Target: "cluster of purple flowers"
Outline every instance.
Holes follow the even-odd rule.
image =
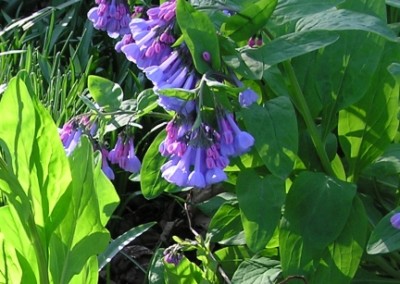
[[[114,173],[108,163],[108,161],[114,164],[118,164],[121,169],[132,173],[136,173],[140,171],[141,163],[135,154],[133,137],[120,134],[114,148],[109,151],[103,147],[101,147],[96,143],[95,147],[100,150],[102,157],[102,170],[110,180],[115,178]],[[91,121],[89,116],[83,116],[78,118],[74,118],[63,125],[63,126],[59,131],[59,135],[67,155],[68,157],[72,153],[78,144],[83,134],[85,134],[92,138],[93,142],[97,131],[97,125],[95,122]]]
[[[200,75],[195,69],[189,50],[185,44],[173,45],[178,37],[176,33],[176,0],[164,1],[160,6],[146,10],[140,7],[136,7],[127,25],[126,17],[120,18],[120,23],[115,23],[117,18],[114,13],[109,12],[121,6],[121,13],[128,14],[122,7],[128,7],[122,0],[95,0],[99,7],[93,8],[88,15],[96,28],[110,32],[114,35],[115,27],[119,28],[118,35],[122,37],[115,47],[117,51],[123,52],[128,60],[136,64],[153,83],[155,92],[159,94],[159,105],[170,111],[174,111],[178,114],[167,125],[167,136],[160,146],[160,153],[170,159],[161,168],[163,178],[179,186],[187,186],[201,188],[226,180],[227,176],[223,169],[229,164],[229,158],[246,153],[254,145],[254,138],[247,132],[240,130],[233,115],[216,106],[216,113],[215,122],[198,122],[196,118],[201,114],[196,100],[187,101],[177,98],[160,95],[162,89],[177,88],[188,90],[194,90],[200,81]],[[120,136],[114,148],[109,152],[102,150],[104,164],[108,161],[114,164],[118,164],[124,170],[135,172],[140,169],[140,162],[134,154],[133,140]],[[239,102],[242,107],[248,107],[258,99],[258,95],[250,88],[245,89],[239,80],[233,76],[236,85],[244,89],[239,95]],[[211,59],[210,52],[203,52],[202,57],[208,63]],[[108,166],[103,164],[103,168],[110,178],[112,171]]]
[[[183,257],[182,253],[180,253],[180,251],[181,247],[177,244],[175,244],[170,247],[165,249],[163,253],[164,255],[164,260],[167,264],[168,263],[172,264],[176,266],[179,264]]]
[[[86,134],[94,136],[97,130],[97,124],[92,122],[88,116],[83,116],[81,117],[77,117],[72,119],[63,125],[63,126],[59,131],[59,135],[67,155],[68,156],[71,154],[78,144],[81,138],[82,134]]]
[[[118,137],[117,141],[114,148],[109,151],[104,148],[100,148],[102,156],[102,169],[106,176],[111,180],[115,179],[115,175],[112,169],[109,165],[108,161],[114,164],[118,164],[121,169],[128,172],[134,173],[138,173],[141,167],[141,163],[135,153],[134,146],[134,141],[132,136],[127,136],[121,133]]]
[[[115,38],[119,37],[120,35],[129,34],[129,26],[130,18],[129,9],[125,1],[119,0],[96,0],[97,7],[92,8],[88,13],[88,18],[93,24],[95,28],[107,32],[110,37]]]
[[[194,128],[194,120],[184,116],[178,116],[168,123],[166,128],[167,136],[164,141],[160,144],[160,153],[170,158],[168,162],[161,167],[162,175],[168,182],[173,183],[179,186],[186,186],[199,188],[203,188],[213,184],[218,183],[227,179],[224,169],[229,163],[229,157],[240,155],[248,151],[254,145],[254,139],[249,133],[240,130],[232,115],[221,110],[217,117],[218,131],[205,123],[201,123],[198,127]]]
[[[194,88],[199,80],[199,75],[195,70],[188,48],[185,44],[175,47],[172,46],[176,39],[174,32],[174,28],[176,21],[176,1],[166,1],[158,7],[148,9],[145,15],[147,19],[139,18],[133,18],[129,24],[130,30],[130,34],[125,36],[117,45],[116,49],[121,51],[126,55],[127,59],[133,62],[146,74],[147,78],[153,82],[155,91],[167,88],[181,88],[189,90]],[[167,98],[160,95],[159,100],[161,106],[168,110],[178,111],[194,103],[187,104],[181,100],[174,98]],[[191,112],[190,108],[187,112]]]

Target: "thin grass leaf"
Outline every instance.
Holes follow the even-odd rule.
[[[150,223],[143,224],[135,227],[126,232],[111,242],[107,248],[103,253],[98,256],[99,270],[101,270],[106,264],[110,262],[115,255],[119,252],[127,245],[136,238],[142,234],[157,223],[155,222],[148,222]]]

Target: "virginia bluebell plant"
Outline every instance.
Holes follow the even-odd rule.
[[[216,103],[214,110],[215,117],[213,122],[202,120],[202,107],[199,98],[202,94],[199,87],[202,77],[195,67],[189,50],[185,43],[175,44],[181,34],[177,34],[176,1],[166,1],[159,6],[146,9],[142,7],[135,7],[127,25],[126,19],[127,3],[122,1],[103,1],[95,1],[99,6],[91,9],[87,15],[97,29],[105,31],[113,38],[117,33],[120,39],[115,48],[117,52],[123,52],[128,60],[136,64],[153,84],[155,93],[159,96],[158,104],[169,111],[174,111],[177,115],[166,125],[167,136],[159,148],[161,155],[168,157],[168,161],[161,167],[162,177],[171,183],[184,187],[204,188],[210,185],[221,182],[227,179],[224,169],[229,163],[229,157],[242,155],[251,149],[254,143],[254,138],[248,133],[240,129],[235,119],[234,113],[226,110],[220,105]],[[134,153],[132,141],[120,136],[114,149],[109,152],[104,151],[103,155],[113,164],[118,164],[123,169],[135,173],[140,167],[140,163]],[[231,73],[230,81],[243,90],[239,95],[239,106],[247,107],[259,99],[257,93],[250,88],[246,89],[235,75]],[[184,100],[179,98],[161,95],[161,89],[174,89],[195,90],[197,97],[193,100]],[[210,53],[206,51],[202,53],[203,60],[209,63],[211,59]],[[254,38],[255,44],[263,44]]]

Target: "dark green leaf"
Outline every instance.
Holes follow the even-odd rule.
[[[237,245],[244,244],[243,235],[243,230],[242,223],[240,217],[240,212],[239,207],[237,202],[228,201],[223,204],[215,214],[211,220],[207,231],[211,234],[211,240],[214,242],[218,242],[226,244]]]
[[[123,93],[121,87],[117,84],[105,78],[93,75],[88,76],[88,87],[89,91],[93,98],[100,108],[104,108],[107,111],[111,111],[116,110],[119,108],[123,98]]]
[[[330,245],[323,255],[318,265],[316,266],[315,273],[312,277],[312,283],[318,284],[321,283],[338,283],[342,284],[349,283],[354,276],[359,266],[363,254],[367,236],[367,229],[368,223],[366,214],[364,208],[360,199],[355,198],[353,204],[352,210],[344,229],[334,243]]]
[[[232,284],[272,284],[276,282],[281,273],[279,261],[268,259],[270,258],[255,256],[253,258],[246,260],[240,265],[238,269],[233,276],[232,280]]]
[[[397,116],[398,112],[399,85],[388,71],[387,68],[391,61],[400,58],[397,45],[387,43],[386,46],[384,56],[381,60],[379,67],[371,81],[370,87],[364,97],[358,102],[339,112],[339,125],[338,130],[339,136],[339,140],[349,164],[349,175],[356,180],[358,176],[363,169],[374,160],[380,156],[395,137],[399,123]]]
[[[397,41],[397,37],[395,33],[387,27],[386,23],[376,17],[366,14],[348,10],[331,8],[331,9],[314,14],[304,17],[297,22],[296,27],[296,31],[317,30],[331,31],[350,30],[360,30],[377,34],[391,41]]]
[[[240,171],[237,183],[236,188],[240,209],[241,218],[245,234],[247,246],[254,252],[262,250],[270,240],[274,233],[275,229],[279,222],[281,215],[281,208],[285,199],[285,190],[284,181],[271,175],[261,177],[253,170]]]
[[[98,257],[99,269],[102,269],[105,265],[111,261],[113,257],[127,245],[135,239],[145,232],[154,225],[157,223],[155,222],[151,222],[149,223],[143,224],[132,228],[112,241],[104,251]]]
[[[335,42],[339,38],[336,34],[323,31],[305,31],[307,32],[302,32],[290,34],[277,38],[270,42],[265,43],[262,47],[254,49],[255,48],[244,48],[240,51],[242,59],[248,67],[259,79],[263,77],[264,72],[273,65],[310,52],[327,46]],[[229,57],[229,62],[232,67],[238,66],[238,61]]]
[[[298,20],[300,18],[308,15],[312,15],[319,12],[327,10],[334,7],[345,0],[323,0],[325,1],[317,0],[282,0],[277,2],[278,4],[271,18],[273,22],[279,25],[284,24],[290,21]]]
[[[276,0],[259,0],[258,2],[252,3],[248,5],[242,10],[238,13],[232,16],[228,17],[224,24],[222,25],[221,30],[223,34],[230,37],[236,41],[242,41],[247,40],[265,26],[268,19],[271,15],[275,8],[278,1]]]
[[[400,207],[386,215],[377,225],[373,231],[368,242],[367,249],[367,253],[372,255],[376,254],[380,254],[387,253],[400,249],[400,230],[393,227],[389,219],[396,213],[400,211]]]
[[[218,70],[220,67],[221,62],[220,61],[219,44],[215,28],[213,24],[210,20],[207,15],[194,9],[189,3],[184,0],[178,0],[176,9],[177,15],[177,21],[180,27],[186,43],[191,53],[196,68],[200,73],[204,73],[212,68]],[[203,52],[208,52],[211,57],[210,64],[203,59]]]
[[[227,273],[228,277],[232,277],[234,273],[243,261],[251,258],[252,252],[245,246],[228,246],[218,250],[214,253],[215,257],[218,262],[223,268],[225,273]]]
[[[349,216],[356,190],[356,185],[341,181],[325,175],[321,173],[303,172],[295,179],[287,196],[284,216],[289,223],[289,229],[302,237],[305,245],[311,248],[322,249],[335,240],[343,230]]]
[[[287,97],[278,97],[267,102],[264,107],[254,104],[250,107],[241,110],[246,128],[255,139],[255,146],[261,158],[268,169],[275,175],[284,179],[289,175],[293,168],[294,162],[293,155],[297,153],[298,143],[298,131],[295,111],[290,101]]]
[[[143,159],[141,171],[141,178],[140,180],[141,188],[144,198],[151,199],[156,197],[165,191],[171,191],[176,188],[176,186],[168,182],[161,177],[161,172],[160,168],[167,160],[167,158],[161,156],[159,152],[159,146],[161,142],[165,139],[166,132],[162,130],[154,140],[148,149]]]

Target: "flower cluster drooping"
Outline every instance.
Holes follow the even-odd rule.
[[[130,16],[128,7],[125,1],[117,0],[96,0],[97,7],[92,8],[88,13],[88,17],[90,21],[92,21],[95,28],[107,32],[110,37],[115,38],[129,33],[129,28]]]
[[[230,157],[238,156],[248,152],[254,143],[254,138],[248,133],[240,129],[232,112],[224,110],[219,104],[215,103],[214,118],[203,120],[200,103],[196,96],[201,96],[200,80],[201,76],[195,68],[189,49],[184,42],[176,43],[179,37],[176,19],[176,0],[165,1],[161,5],[147,9],[140,7],[135,7],[128,24],[125,17],[115,17],[114,13],[109,14],[118,6],[126,14],[122,7],[127,7],[127,3],[122,0],[96,0],[98,7],[92,9],[88,15],[96,28],[116,34],[112,27],[119,27],[118,33],[120,39],[114,48],[119,52],[123,52],[127,59],[135,64],[153,84],[155,93],[159,96],[158,104],[167,110],[176,112],[174,119],[168,123],[166,128],[167,136],[158,149],[163,156],[168,157],[168,161],[161,167],[162,177],[171,183],[184,187],[204,188],[227,179],[224,169],[228,166]],[[119,136],[115,148],[110,151],[102,150],[104,160],[103,169],[111,179],[113,173],[106,161],[119,165],[125,171],[136,172],[140,167],[140,162],[134,154],[133,139]],[[245,88],[238,78],[231,72],[233,83],[243,91],[239,93],[239,106],[248,107],[257,101],[258,97],[257,93],[250,88]],[[188,100],[164,95],[162,90],[178,88],[193,92],[195,100]],[[203,51],[201,57],[206,63],[211,63],[212,53],[208,51]],[[255,46],[263,43],[250,41],[250,45]],[[172,257],[167,259],[174,262]]]
[[[218,131],[205,123],[201,123],[198,127],[194,128],[194,121],[186,117],[177,117],[168,123],[166,128],[167,132],[167,136],[160,146],[160,151],[162,155],[170,158],[168,162],[161,167],[162,175],[168,182],[173,183],[179,186],[186,186],[199,188],[203,188],[213,184],[218,183],[227,179],[224,169],[229,163],[229,157],[240,155],[248,151],[254,145],[254,138],[248,133],[240,130],[235,121],[232,114],[221,111],[222,114],[218,116]]]
[[[63,125],[63,127],[59,130],[59,134],[63,145],[66,152],[67,156],[71,155],[71,154],[78,144],[81,138],[82,134],[87,134],[92,136],[96,133],[97,129],[97,124],[91,121],[90,120],[89,116],[83,116],[81,117],[77,117],[72,119]]]
[[[128,172],[135,173],[139,172],[142,164],[135,154],[133,137],[120,134],[118,137],[115,147],[109,151],[105,148],[100,146],[98,143],[94,143],[96,149],[100,150],[102,157],[102,170],[110,180],[115,178],[114,172],[109,165],[108,161],[114,164],[118,164],[120,168]],[[97,123],[91,120],[90,117],[85,115],[80,117],[74,118],[64,124],[62,128],[59,129],[59,135],[67,155],[68,157],[72,153],[78,144],[83,134],[87,135],[93,142],[97,131]]]
[[[199,80],[199,75],[195,70],[188,48],[184,43],[175,47],[172,46],[176,39],[174,32],[174,27],[176,23],[176,1],[166,1],[158,7],[148,9],[146,13],[147,18],[133,18],[129,25],[131,33],[127,35],[117,44],[116,49],[122,51],[126,56],[128,60],[136,64],[146,75],[149,80],[153,82],[155,91],[168,88],[182,88],[188,90],[194,89]],[[187,106],[183,101],[176,98],[167,98],[160,95],[160,105],[168,110],[179,111]],[[190,108],[187,112],[191,112]]]

